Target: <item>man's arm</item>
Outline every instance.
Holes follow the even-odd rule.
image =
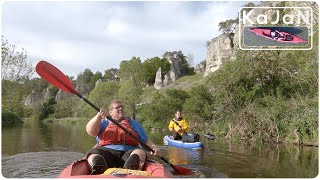
[[[87,123],[86,128],[86,132],[91,136],[95,137],[99,134],[100,130],[100,127],[99,127],[101,120],[105,114],[103,111],[101,111],[97,113],[96,116],[95,116]]]
[[[173,125],[172,119],[169,123],[168,129],[170,130],[168,131],[174,131],[174,127],[173,129],[174,123]]]

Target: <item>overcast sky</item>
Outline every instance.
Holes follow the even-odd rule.
[[[45,60],[53,64],[66,74],[74,77],[87,68],[94,72],[99,71],[104,74],[105,69],[118,68],[121,61],[130,60],[133,56],[140,57],[142,61],[156,56],[160,57],[167,51],[176,51],[181,50],[185,56],[192,54],[194,58],[193,66],[204,60],[207,54],[206,42],[219,35],[218,28],[218,23],[236,17],[240,7],[248,2],[231,1],[203,2],[179,1],[175,2],[167,1],[136,1],[122,2],[100,1],[93,2],[61,1],[53,1],[49,2],[43,1],[8,1],[2,4],[1,21],[1,34],[12,44],[16,45],[18,49],[23,47],[27,52],[28,58],[35,66],[38,61]]]

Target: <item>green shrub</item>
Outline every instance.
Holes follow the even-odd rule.
[[[3,127],[7,127],[23,123],[22,119],[15,113],[4,109],[2,111],[2,125]]]

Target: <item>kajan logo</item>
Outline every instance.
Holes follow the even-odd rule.
[[[313,43],[313,11],[311,7],[242,7],[239,11],[239,48],[243,50],[308,50],[312,49]],[[303,39],[303,42],[300,40]]]
[[[242,21],[241,21],[243,25],[265,25],[269,24],[274,25],[279,25],[280,23],[286,25],[302,25],[307,26],[311,24],[312,20],[312,9],[308,7],[251,7],[249,8],[245,7],[240,9],[240,17]]]

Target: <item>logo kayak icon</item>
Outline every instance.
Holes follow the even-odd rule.
[[[313,38],[312,37],[313,31],[312,25],[313,20],[312,17],[313,13],[311,7],[244,7],[239,10],[239,41],[240,49],[245,50],[308,50],[312,49]]]

